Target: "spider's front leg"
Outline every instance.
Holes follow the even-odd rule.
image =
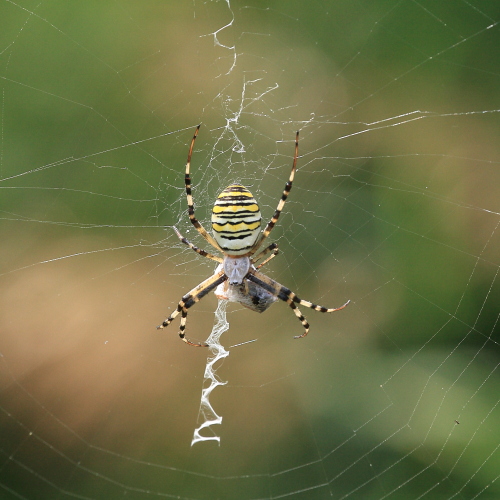
[[[309,331],[309,325],[306,319],[302,314],[296,304],[302,305],[320,312],[335,312],[343,309],[348,305],[350,301],[337,308],[326,308],[301,299],[292,291],[265,275],[256,271],[252,271],[247,274],[247,279],[276,296],[281,300],[287,303],[292,309],[294,313],[302,324],[305,330],[303,334],[293,338],[297,339],[305,337]]]
[[[188,309],[217,287],[220,284],[228,279],[223,270],[222,270],[209,278],[183,296],[176,309],[169,317],[164,320],[162,324],[157,327],[157,329],[162,329],[167,326],[181,313],[179,336],[183,341],[189,345],[199,347],[208,347],[207,343],[200,344],[189,341],[185,336],[185,332],[187,319]]]

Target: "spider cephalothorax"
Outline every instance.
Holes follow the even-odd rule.
[[[257,312],[263,312],[278,299],[287,303],[301,322],[305,330],[303,334],[293,338],[302,338],[308,334],[309,325],[295,304],[299,304],[321,312],[334,312],[345,308],[350,301],[337,308],[326,308],[298,298],[292,291],[257,270],[269,262],[278,252],[277,244],[273,243],[254,256],[276,224],[292,186],[297,164],[299,131],[296,133],[295,150],[291,173],[275,212],[265,228],[261,233],[261,216],[258,204],[248,189],[240,184],[230,185],[220,193],[213,207],[212,220],[213,238],[195,217],[191,188],[190,165],[194,145],[200,126],[198,126],[191,141],[186,166],[185,181],[189,218],[196,229],[207,242],[223,254],[223,258],[213,255],[193,245],[174,228],[180,240],[200,255],[220,263],[213,275],[183,296],[176,309],[158,328],[165,328],[180,312],[181,316],[179,337],[186,343],[193,346],[208,346],[189,341],[185,336],[185,332],[188,309],[214,289],[218,298],[239,303]],[[260,264],[254,265],[268,253],[272,254]]]

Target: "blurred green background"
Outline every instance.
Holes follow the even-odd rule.
[[[52,499],[75,498],[318,499],[499,498],[500,443],[499,374],[500,158],[499,154],[500,66],[500,5],[495,1],[345,1],[328,2],[0,1],[0,223],[2,238],[0,253],[0,498]],[[306,299],[332,308],[352,299],[347,309],[329,316],[302,309],[312,327],[308,337],[294,342],[302,327],[286,304],[276,304],[262,316],[231,304],[223,344],[230,346],[253,339],[258,341],[232,349],[217,372],[226,385],[215,390],[210,400],[223,422],[212,430],[222,441],[190,445],[197,421],[207,350],[189,348],[177,339],[177,321],[160,334],[155,329],[185,293],[213,272],[213,266],[181,245],[170,227],[174,224],[195,243],[209,250],[188,223],[182,175],[190,140],[197,123],[203,123],[191,163],[197,216],[208,228],[211,208],[219,191],[233,181],[243,182],[258,199],[264,218],[271,218],[292,165],[294,130],[301,129],[299,168],[291,195],[272,237],[282,251],[265,272]],[[204,340],[210,332],[217,300],[211,295],[191,309],[187,322],[190,339]]]

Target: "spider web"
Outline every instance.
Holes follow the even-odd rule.
[[[499,317],[499,29],[499,2],[382,0],[374,2],[73,2],[0,0],[0,202],[1,206],[0,425],[0,497],[8,499],[220,498],[363,499],[495,499],[500,496]],[[258,200],[265,221],[272,217],[292,163],[295,130],[301,129],[298,168],[292,192],[270,240],[277,242],[281,253],[264,268],[266,273],[307,300],[332,308],[352,299],[348,309],[328,316],[303,308],[312,330],[306,339],[292,340],[302,327],[287,305],[278,302],[262,315],[231,304],[218,304],[212,293],[189,310],[187,337],[206,341],[217,310],[222,344],[231,355],[213,363],[216,388],[201,404],[208,350],[188,347],[177,338],[177,321],[159,333],[154,329],[176,306],[181,297],[213,272],[215,266],[178,242],[173,225],[195,244],[211,251],[188,222],[183,181],[185,159],[194,128],[202,123],[192,162],[193,190],[197,216],[207,228],[215,196],[228,184],[240,181]],[[200,416],[224,424],[206,429]],[[199,435],[210,439],[191,447]]]

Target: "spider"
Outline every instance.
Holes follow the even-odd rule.
[[[209,347],[206,343],[195,343],[185,338],[185,333],[188,309],[214,289],[218,298],[239,303],[257,312],[263,312],[278,299],[288,304],[304,327],[304,333],[293,338],[304,338],[309,332],[309,324],[298,308],[297,304],[325,313],[338,311],[346,307],[350,301],[337,308],[326,308],[301,299],[293,292],[279,283],[258,271],[263,266],[278,254],[278,244],[273,243],[255,255],[276,224],[291,190],[297,164],[299,131],[296,133],[295,150],[291,172],[276,210],[265,228],[261,233],[261,214],[258,204],[248,189],[238,184],[232,184],[221,192],[214,205],[211,218],[213,233],[213,238],[195,217],[191,187],[190,166],[194,145],[201,125],[198,125],[191,142],[186,163],[185,182],[189,218],[194,227],[209,244],[223,254],[222,258],[197,247],[190,242],[174,227],[175,232],[180,240],[198,254],[219,263],[215,273],[183,296],[174,312],[156,328],[161,329],[167,326],[181,313],[179,337],[189,345],[199,347]],[[270,253],[272,254],[256,267],[256,262]]]

